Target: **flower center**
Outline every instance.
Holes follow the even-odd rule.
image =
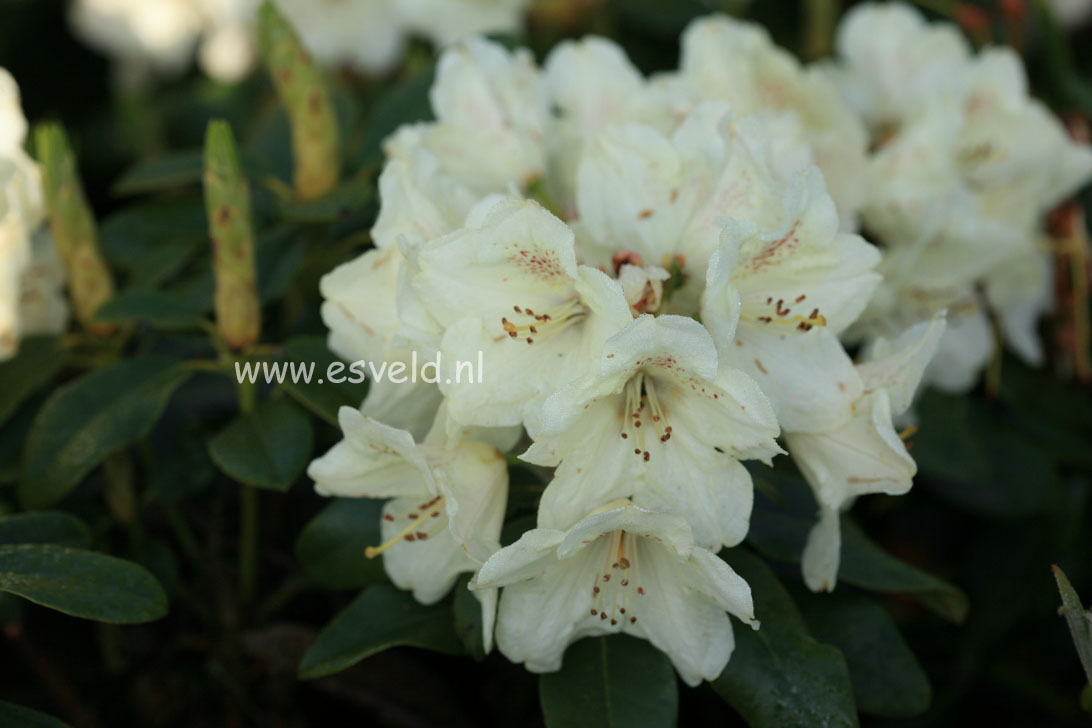
[[[553,338],[571,326],[584,320],[589,312],[580,299],[576,298],[545,310],[536,311],[528,307],[513,306],[513,318],[501,317],[501,323],[504,333],[511,339],[524,339],[528,345],[545,341]]]
[[[647,444],[649,438],[657,438],[660,443],[666,443],[671,439],[672,427],[667,424],[666,415],[661,402],[657,395],[654,380],[643,372],[639,372],[625,384],[624,395],[624,407],[622,413],[622,429],[620,435],[622,439],[631,440],[634,447],[634,454],[647,463],[652,457]]]
[[[614,531],[609,534],[602,565],[596,575],[592,589],[593,605],[590,611],[592,616],[598,616],[601,621],[609,621],[611,626],[617,626],[620,622],[637,623],[638,600],[647,593],[641,583],[638,562],[637,536],[621,531]]]
[[[827,326],[827,320],[820,312],[818,307],[813,308],[805,315],[792,313],[794,305],[804,305],[802,310],[806,310],[806,294],[801,294],[787,304],[785,300],[780,298],[775,301],[771,296],[766,299],[766,306],[772,309],[770,313],[752,317],[748,315],[748,319],[765,325],[790,326],[805,332],[816,326]]]
[[[366,547],[365,556],[370,559],[380,555],[399,542],[412,542],[424,541],[440,532],[446,527],[448,522],[444,508],[444,496],[436,496],[413,509],[399,518],[388,512],[383,515],[384,521],[395,522],[401,518],[406,521],[404,527],[378,547]]]

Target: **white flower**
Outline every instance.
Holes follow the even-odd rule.
[[[873,358],[855,368],[861,383],[856,396],[847,396],[838,411],[842,421],[826,431],[801,432],[785,431],[785,441],[790,453],[813,490],[819,506],[819,521],[809,535],[803,556],[802,567],[805,582],[813,591],[834,590],[840,555],[839,514],[858,496],[871,493],[902,494],[910,489],[916,466],[894,428],[892,418],[908,410],[924,370],[935,352],[945,326],[943,318],[914,326],[892,343],[878,342],[873,351]]]
[[[462,228],[425,244],[414,252],[415,272],[410,281],[419,298],[444,331],[439,349],[445,359],[440,384],[453,418],[462,423],[483,426],[518,425],[547,395],[597,360],[600,347],[610,334],[624,327],[632,318],[621,287],[598,270],[577,264],[571,229],[534,202],[510,198],[488,198],[474,208]],[[476,361],[480,351],[485,365],[480,382],[468,382],[465,375],[459,378],[456,361]]]
[[[308,471],[320,495],[347,497],[389,498],[383,509],[381,528],[384,544],[368,551],[368,557],[383,554],[385,569],[395,586],[412,590],[416,599],[425,604],[435,603],[451,590],[460,573],[473,572],[497,548],[507,499],[508,478],[505,460],[490,444],[450,437],[445,416],[438,416],[432,433],[419,445],[408,432],[386,426],[346,406],[338,412],[344,439],[310,465]],[[483,615],[487,650],[492,635],[493,598],[485,593]]]
[[[956,26],[949,24],[928,24],[917,10],[903,3],[865,3],[854,7],[845,15],[837,31],[836,46],[842,63],[833,73],[848,101],[871,126],[878,127],[898,123],[912,116],[949,85],[970,57],[970,45]]]
[[[829,189],[844,219],[850,222],[867,194],[865,167],[867,136],[861,123],[841,99],[837,87],[826,78],[825,74],[814,69],[804,69],[791,54],[775,46],[762,26],[736,21],[726,16],[716,15],[695,20],[684,32],[678,79],[701,100],[726,100],[736,116],[758,115],[767,119],[779,113],[790,118],[773,122],[781,125],[781,134],[794,136],[796,142],[810,148],[814,161],[823,170]]]
[[[513,184],[522,188],[544,175],[546,167],[545,132],[548,114],[542,79],[529,52],[525,49],[509,52],[498,44],[477,38],[471,38],[447,50],[438,61],[436,80],[429,94],[436,122],[421,126],[422,144],[436,156],[447,173],[481,195],[504,192]],[[388,148],[389,153],[398,154],[397,148]]]
[[[437,161],[427,152],[418,148],[401,158],[389,159],[378,182],[382,206],[371,236],[377,247],[324,275],[319,285],[324,301],[320,314],[329,330],[328,347],[346,362],[372,362],[376,367],[398,363],[412,364],[415,349],[420,363],[433,354],[439,342],[439,330],[414,297],[410,286],[400,283],[406,276],[404,252],[460,226],[475,197],[441,173]],[[422,381],[397,384],[382,376],[371,381],[362,412],[422,438],[428,430],[442,398],[435,384]],[[406,320],[416,325],[408,332]]]
[[[685,516],[699,545],[710,549],[741,543],[748,529],[753,497],[751,477],[739,460],[756,458],[766,461],[781,451],[775,441],[779,431],[771,408],[756,384],[739,370],[718,367],[717,353],[710,334],[693,319],[670,315],[655,317],[645,314],[606,342],[596,369],[552,395],[527,427],[535,443],[521,458],[540,465],[558,467],[540,502],[538,520],[539,527],[567,529],[600,503],[628,497],[639,507]]]
[[[858,236],[839,232],[838,215],[814,166],[796,175],[783,198],[774,196],[776,180],[752,161],[745,168],[754,187],[767,189],[753,197],[779,201],[768,218],[778,224],[759,228],[748,220],[763,219],[759,215],[741,216],[724,230],[724,241],[708,267],[706,288],[702,300],[702,320],[714,336],[722,362],[750,374],[770,400],[783,428],[795,430],[823,429],[835,421],[834,407],[857,389],[850,360],[837,338],[860,314],[880,279],[874,269],[879,260],[878,251]]]
[[[510,33],[520,30],[525,10],[530,4],[530,0],[390,0],[409,31],[422,35],[439,45],[446,45],[473,35],[503,32]]]
[[[299,34],[302,42],[318,63],[329,66],[340,65],[350,66],[363,72],[383,72],[393,67],[402,56],[405,37],[395,4],[389,0],[275,0]]]
[[[515,543],[495,553],[481,568],[470,588],[482,591],[502,586],[496,636],[499,650],[513,662],[523,663],[535,673],[559,670],[566,646],[583,637],[623,633],[646,639],[669,656],[684,681],[691,686],[717,678],[727,663],[735,646],[728,612],[757,629],[750,589],[746,582],[716,555],[695,545],[685,519],[641,509],[623,502],[586,518],[568,530],[536,529],[527,532]]]
[[[1029,96],[1024,69],[1018,56],[1009,49],[988,49],[974,56],[954,25],[927,25],[917,12],[903,5],[862,5],[848,15],[839,33],[840,64],[830,71],[842,81],[848,97],[874,125],[877,150],[870,164],[870,196],[860,217],[887,250],[882,266],[884,285],[850,336],[857,339],[888,335],[948,308],[950,328],[926,380],[955,392],[970,388],[994,349],[987,311],[992,308],[1007,340],[1019,355],[1033,363],[1042,359],[1034,324],[1052,296],[1051,280],[1043,263],[1041,221],[1044,214],[1092,178],[1092,152],[1087,144],[1074,142],[1047,109]]]
[[[67,322],[67,307],[60,295],[63,273],[48,235],[32,237],[45,218],[39,167],[23,150],[27,129],[27,122],[20,105],[18,85],[6,69],[0,68],[0,361],[15,355],[20,337],[38,333],[60,333]]]
[[[1074,28],[1084,25],[1092,15],[1092,0],[1050,0],[1050,6],[1059,21],[1065,26]]]

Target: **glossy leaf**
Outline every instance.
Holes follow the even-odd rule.
[[[56,511],[16,514],[0,517],[0,545],[45,543],[76,547],[86,547],[90,545],[91,537],[90,530],[81,520],[69,514]]]
[[[240,415],[209,442],[209,454],[222,471],[241,483],[277,491],[285,491],[301,476],[310,458],[313,434],[310,418],[288,399],[278,398],[265,401],[253,413]]]
[[[861,712],[881,717],[898,718],[913,717],[926,711],[931,703],[932,691],[927,677],[887,611],[874,601],[862,595],[836,592],[832,594],[801,593],[796,597],[812,633],[816,638],[840,649],[846,660],[857,706]]]
[[[755,605],[755,614],[762,624],[758,631],[735,624],[736,649],[722,675],[712,682],[714,690],[732,706],[754,728],[779,728],[823,726],[857,726],[857,713],[845,658],[837,648],[818,641],[811,636],[792,598],[774,574],[761,560],[740,548],[727,552],[729,564],[750,584]]]
[[[550,728],[664,728],[676,725],[678,708],[678,689],[675,675],[669,658],[646,641],[623,635],[606,637],[584,638],[566,649],[561,670],[544,674],[539,679],[539,694],[546,726]]]
[[[140,623],[162,618],[167,612],[167,599],[161,586],[151,574],[136,564],[99,553],[51,544],[0,545],[0,590],[23,597],[38,604],[73,616],[111,623]]]
[[[456,583],[453,592],[454,629],[466,652],[477,661],[482,661],[485,657],[483,634],[482,605],[475,593],[468,589],[470,575],[463,575]]]
[[[365,590],[327,624],[304,655],[299,666],[299,676],[304,679],[318,678],[344,670],[371,655],[395,646],[413,646],[449,654],[461,654],[462,647],[452,628],[453,616],[449,599],[431,606],[421,605],[408,593],[386,584],[378,584]]]
[[[303,528],[296,542],[295,553],[308,575],[327,588],[336,589],[353,589],[383,581],[385,576],[381,558],[366,559],[364,555],[366,548],[380,543],[380,521],[383,504],[382,500],[359,498],[336,498]]]
[[[27,508],[43,508],[57,502],[91,470],[109,454],[146,436],[154,426],[174,392],[191,374],[171,359],[160,357],[149,357],[129,360],[100,369],[60,388],[46,401],[35,420],[27,437],[23,475],[19,491],[20,499]]]

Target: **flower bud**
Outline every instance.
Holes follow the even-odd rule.
[[[88,331],[97,334],[110,334],[116,327],[93,322],[94,312],[115,293],[111,274],[99,250],[97,227],[78,175],[75,157],[63,128],[55,123],[38,127],[35,134],[37,155],[42,166],[44,191],[50,228],[67,273],[69,293],[77,318]]]
[[[261,317],[256,281],[256,269],[249,189],[241,167],[233,134],[227,122],[217,120],[210,123],[206,134],[204,180],[206,207],[213,250],[213,266],[215,278],[215,313],[218,332],[224,343],[232,349],[243,349],[256,343],[260,335]]]
[[[261,8],[259,20],[259,40],[263,58],[291,124],[294,161],[294,185],[299,198],[310,199],[323,195],[337,184],[339,170],[338,157],[339,133],[333,108],[321,73],[303,46],[294,30],[272,2],[267,0]]]

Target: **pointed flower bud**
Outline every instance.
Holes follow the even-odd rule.
[[[272,2],[267,1],[262,6],[259,18],[259,39],[263,58],[291,124],[294,161],[294,183],[297,194],[304,199],[319,197],[334,187],[338,179],[338,128],[332,104],[320,71],[301,43],[297,34]]]
[[[79,178],[76,161],[66,134],[60,125],[49,124],[38,128],[36,132],[36,149],[43,173],[43,184],[50,228],[68,275],[69,294],[78,319],[90,331],[97,334],[109,334],[115,327],[93,322],[93,315],[114,293],[113,279],[99,249],[96,223]]]
[[[204,185],[210,236],[213,244],[213,265],[215,277],[215,310],[218,332],[225,344],[234,349],[243,349],[257,342],[260,332],[260,304],[257,292],[255,258],[249,189],[240,164],[235,141],[230,127],[226,122],[218,120],[210,123],[207,131],[205,149]]]

